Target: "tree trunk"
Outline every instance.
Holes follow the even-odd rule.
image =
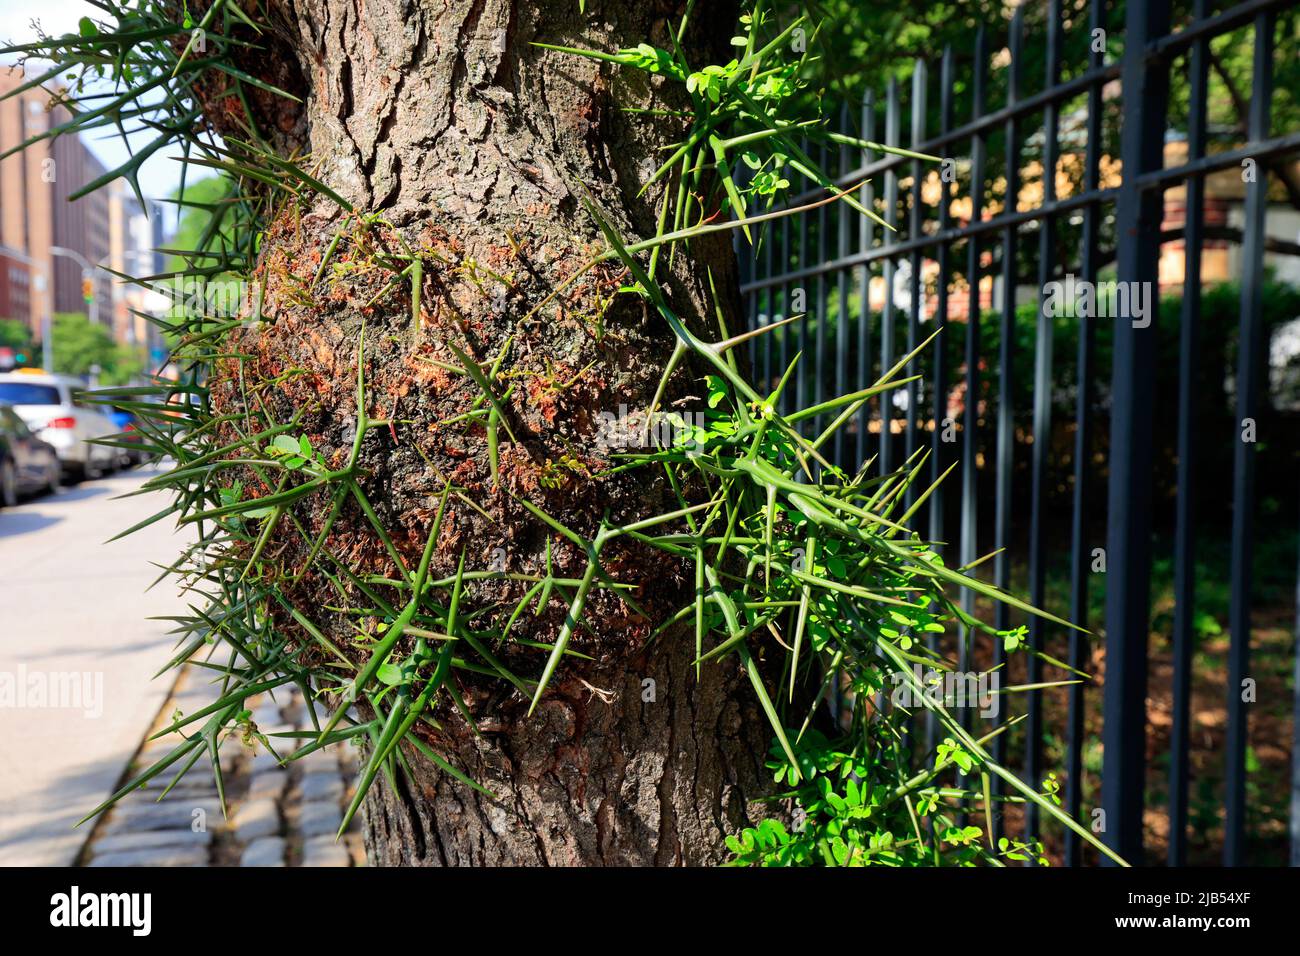
[[[697,680],[692,663],[693,640],[658,641],[599,692],[573,682],[547,696],[532,718],[493,728],[480,741],[467,729],[442,753],[499,797],[495,803],[418,759],[414,782],[405,782],[396,794],[388,785],[374,788],[366,809],[365,837],[371,865],[699,865],[720,862],[725,853],[724,837],[749,823],[748,799],[763,792],[771,774],[762,767],[771,733],[734,665],[704,665]]]
[[[447,479],[465,493],[452,503],[433,559],[434,575],[452,575],[463,554],[466,567],[581,575],[587,556],[529,515],[517,499],[528,499],[587,538],[600,526],[674,510],[677,502],[658,478],[636,473],[596,479],[610,456],[594,445],[601,414],[648,407],[673,344],[671,332],[636,296],[616,293],[627,280],[618,267],[599,267],[547,301],[602,245],[584,198],[631,241],[654,233],[661,192],[637,194],[684,128],[680,120],[624,111],[622,107],[682,108],[681,91],[658,78],[533,45],[539,43],[612,51],[646,41],[667,49],[686,4],[659,0],[610,0],[523,2],[507,0],[283,0],[273,7],[276,46],[260,65],[283,58],[298,69],[277,67],[277,84],[296,83],[305,105],[296,111],[263,96],[252,105],[264,135],[282,152],[311,151],[306,169],[371,219],[363,228],[324,196],[305,211],[285,204],[270,223],[259,269],[268,324],[244,333],[238,345],[249,358],[212,388],[218,413],[247,409],[249,379],[275,383],[261,397],[286,417],[298,410],[315,447],[337,462],[355,435],[356,354],[363,321],[368,412],[395,423],[363,443],[364,489],[409,567],[418,559]],[[694,667],[694,640],[671,630],[650,639],[657,625],[690,600],[690,571],[647,547],[608,548],[602,565],[615,579],[636,585],[637,612],[606,592],[597,592],[571,645],[592,660],[562,666],[532,718],[525,697],[500,680],[457,681],[478,734],[454,708],[443,706],[427,744],[497,795],[485,799],[403,747],[410,774],[374,785],[366,808],[365,841],[376,864],[704,864],[721,859],[724,835],[744,825],[772,783],[763,765],[771,732],[734,660]],[[720,234],[661,258],[659,277],[683,318],[701,330],[714,324],[709,271],[734,329],[739,296],[729,238]],[[447,374],[456,341],[482,364],[507,349],[501,379],[514,438],[502,437],[499,481],[492,480],[484,430],[447,424],[470,408],[477,389],[467,378]],[[287,599],[345,646],[356,633],[348,619],[325,610],[340,603],[298,539],[281,530],[266,552],[284,562]],[[394,565],[351,501],[329,533],[327,548],[360,573],[392,574]],[[686,55],[696,66],[727,60],[731,4],[710,4],[684,38]],[[425,268],[414,292],[366,256],[413,249]],[[465,591],[471,610],[513,605],[521,592],[493,581]],[[308,294],[327,246],[341,228],[349,238],[326,268],[328,295]],[[557,597],[526,636],[552,642],[565,616]],[[534,680],[545,657],[507,648],[506,661]],[[679,372],[668,400],[699,392],[695,376]],[[315,534],[328,508],[319,502],[296,511]],[[218,132],[239,133],[222,121],[218,90],[206,110]]]

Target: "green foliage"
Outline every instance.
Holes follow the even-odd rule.
[[[21,320],[5,319],[0,319],[0,346],[11,347],[17,349],[30,349],[32,344],[32,337],[27,323]]]
[[[116,343],[105,326],[91,322],[84,313],[56,313],[52,318],[53,358],[54,370],[59,373],[80,376],[88,375],[98,366],[98,380],[105,385],[123,385],[142,373],[143,365],[138,350],[130,346]]]
[[[26,365],[39,364],[41,357],[32,337],[30,328],[26,322],[20,320],[0,319],[0,347],[14,348],[19,366]]]
[[[813,60],[805,35],[817,33],[819,24],[807,15],[780,17],[766,0],[755,0],[740,17],[737,34],[730,41],[738,56],[724,64],[689,64],[680,48],[680,41],[696,3],[692,0],[674,36],[671,51],[644,43],[612,53],[539,44],[547,48],[615,63],[680,82],[691,103],[689,129],[667,159],[643,186],[642,191],[676,173],[676,188],[666,188],[664,202],[672,206],[671,231],[703,223],[716,215],[712,199],[715,190],[722,192],[721,204],[742,219],[755,203],[769,209],[789,190],[791,171],[831,190],[860,213],[884,224],[875,212],[861,205],[851,192],[839,190],[810,153],[818,145],[851,146],[922,159],[938,159],[891,145],[869,142],[835,132],[808,108],[806,75]],[[748,182],[738,178],[733,167],[738,156],[750,172]]]
[[[965,787],[959,782],[978,770],[979,761],[950,738],[939,746],[935,771],[955,768],[959,772],[953,785],[943,785],[934,772],[909,777],[908,753],[879,721],[866,732],[873,737],[851,752],[840,749],[815,730],[807,732],[796,753],[805,782],[782,796],[795,802],[791,828],[771,817],[726,839],[733,866],[970,866],[1032,860],[1046,866],[1041,843],[994,838],[979,826],[961,823],[948,808],[959,795],[972,800],[978,788]],[[787,779],[789,765],[777,747],[767,763],[779,783]],[[895,787],[883,782],[902,778],[906,781]]]
[[[915,663],[946,672],[951,666],[914,637],[960,626],[1019,647],[1018,632],[1000,632],[962,612],[949,593],[957,585],[1060,624],[1065,622],[946,565],[941,556],[906,525],[934,488],[924,490],[905,511],[900,507],[926,460],[920,453],[899,472],[869,479],[867,462],[856,475],[848,475],[823,458],[818,451],[868,398],[909,381],[898,377],[916,355],[907,355],[868,389],[783,416],[774,411],[790,371],[772,395],[762,396],[742,377],[728,350],[746,337],[708,344],[695,337],[676,315],[663,292],[603,220],[606,239],[636,281],[636,289],[674,331],[680,345],[713,366],[715,378],[709,380],[710,404],[703,442],[687,450],[677,446],[629,456],[629,467],[665,467],[682,506],[686,529],[648,536],[639,528],[608,529],[590,546],[592,567],[596,566],[603,537],[634,531],[637,538],[696,564],[697,601],[673,620],[694,618],[700,662],[737,653],[769,718],[793,783],[804,776],[794,745],[809,728],[821,697],[835,683],[852,691],[851,731],[870,741],[881,723],[896,737],[910,718],[905,708],[869,708],[867,695],[891,682],[909,686],[952,739],[933,758],[933,774],[967,756],[1088,841],[1099,845],[1091,833],[1063,814],[1053,801],[992,760],[943,702],[927,696],[911,669]],[[783,638],[782,693],[773,701],[748,646],[752,637],[769,629]],[[808,682],[821,685],[793,740],[781,712],[797,701],[796,686]],[[712,497],[702,515],[679,490],[701,482]],[[839,416],[813,438],[805,438],[795,425],[834,413]],[[959,804],[973,796],[960,792],[944,795]],[[584,607],[579,599],[569,613],[575,619]],[[539,697],[552,671],[548,666],[537,692]]]
[[[166,259],[166,273],[173,275],[183,274],[189,266],[186,256],[186,251],[199,250],[216,239],[229,243],[231,239],[230,224],[220,224],[214,236],[205,241],[205,235],[213,222],[215,210],[229,202],[235,190],[229,177],[221,174],[203,177],[187,185],[173,197],[172,202],[178,206],[179,219],[175,233],[171,241],[174,251]]]
[[[974,33],[981,25],[987,29],[989,54],[1006,46],[1010,12],[1003,0],[948,0],[924,4],[863,4],[855,0],[812,0],[800,5],[814,14],[822,26],[815,37],[818,56],[811,61],[808,76],[809,97],[832,93],[837,100],[859,102],[866,91],[882,92],[890,80],[907,81],[918,58],[932,62],[946,46],[961,54],[970,49]],[[1244,137],[1252,83],[1253,25],[1248,22],[1214,40],[1207,98],[1210,142],[1237,145]],[[1294,129],[1300,120],[1296,81],[1300,68],[1295,56],[1300,10],[1285,7],[1277,10],[1275,88],[1270,107],[1275,131]],[[1086,64],[1093,44],[1090,5],[1081,0],[1063,2],[1062,61],[1068,69]],[[1046,73],[1047,4],[1020,4],[1023,19],[1022,76],[1034,83]],[[1184,53],[1175,61],[1171,76],[1169,113],[1171,129],[1186,132],[1191,80]],[[1102,55],[1107,64],[1120,62],[1124,52],[1124,4],[1107,4]],[[959,122],[964,122],[969,104],[972,71],[959,67],[952,89]],[[989,104],[1005,103],[1007,70],[983,70]],[[1104,113],[1103,139],[1118,143],[1119,101]],[[1003,168],[1002,144],[990,142],[989,168]],[[939,130],[939,103],[931,96],[927,130]],[[1175,24],[1190,11],[1190,4],[1175,5]]]
[[[747,195],[758,191],[771,203],[783,186],[755,176],[746,187],[733,179],[728,157],[740,149],[751,171],[778,175],[786,166],[829,188],[860,213],[878,218],[846,193],[836,191],[794,137],[882,150],[880,146],[836,135],[785,110],[798,102],[808,55],[787,42],[806,22],[802,17],[764,35],[773,19],[758,0],[731,45],[744,51],[729,63],[695,69],[678,54],[641,47],[612,54],[571,51],[682,80],[693,105],[682,143],[650,181],[665,177],[680,160],[672,232],[663,224],[654,240],[626,246],[592,208],[611,249],[635,281],[627,287],[661,316],[678,340],[658,394],[687,353],[707,364],[708,427],[684,450],[678,442],[652,453],[630,456],[627,467],[662,466],[678,496],[687,529],[635,537],[694,563],[698,595],[671,620],[694,620],[699,662],[737,653],[777,737],[778,779],[809,780],[797,752],[822,697],[835,684],[849,691],[853,709],[846,752],[861,758],[879,733],[897,737],[910,717],[905,708],[868,708],[867,697],[887,684],[915,682],[908,667],[920,662],[942,671],[951,667],[915,637],[960,627],[989,634],[1011,651],[1022,649],[1023,628],[1000,633],[962,613],[948,593],[956,584],[1050,619],[1056,619],[945,565],[941,557],[905,525],[933,489],[925,490],[908,510],[895,514],[925,463],[922,456],[897,473],[868,478],[868,463],[855,475],[844,474],[817,451],[870,397],[910,381],[898,376],[916,356],[907,356],[868,389],[781,417],[775,410],[793,365],[771,395],[760,394],[741,375],[728,350],[746,337],[731,340],[719,314],[722,343],[705,343],[689,331],[654,280],[655,259],[642,268],[635,254],[709,230],[707,225],[685,230],[703,165],[711,161],[721,193],[746,232]],[[986,776],[993,773],[1092,844],[1096,838],[1060,811],[1053,793],[1040,794],[993,761],[943,703],[921,697],[950,737],[928,759],[934,776],[950,765],[982,769],[983,792],[943,791],[945,813],[982,799],[986,816],[992,816]],[[822,802],[798,799],[805,813],[828,806],[838,817],[831,825],[843,831],[842,814],[869,817],[878,787],[904,786],[904,763],[867,765],[845,793],[822,792]],[[915,826],[913,855],[939,864],[946,846],[965,847],[974,859],[996,862],[1000,854],[1041,851],[1011,844],[980,846],[978,829],[944,826],[928,836]],[[783,826],[770,821],[742,835],[730,848],[743,863],[788,852],[788,862],[810,861],[815,843],[791,838]],[[868,858],[901,859],[892,829],[864,832],[830,833],[818,858],[833,864]],[[768,646],[764,653],[784,658],[775,701],[761,677],[749,644],[766,631],[777,636],[781,649]],[[785,720],[808,683],[820,687],[801,723]],[[709,508],[700,515],[679,489],[701,484],[709,490]],[[833,414],[839,416],[812,438],[802,435],[799,423],[819,425]],[[628,530],[610,529],[588,546],[592,568],[597,565],[603,536]],[[553,670],[554,654],[534,697],[536,703]],[[570,609],[570,620],[582,612],[581,594]],[[932,796],[926,809],[939,813],[940,797]]]

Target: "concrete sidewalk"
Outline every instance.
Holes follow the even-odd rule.
[[[90,866],[362,866],[365,857],[356,827],[339,842],[333,838],[354,785],[356,750],[341,745],[281,767],[262,745],[248,746],[234,733],[220,747],[230,819],[224,817],[208,760],[204,756],[164,799],[158,800],[179,764],[96,820],[74,829],[74,823],[107,798],[129,773],[134,775],[177,745],[179,734],[156,742],[146,739],[171,721],[173,712],[193,713],[215,699],[211,672],[195,667],[151,678],[173,654],[172,623],[147,618],[189,613],[169,579],[146,594],[163,565],[174,559],[185,543],[170,517],[110,545],[104,541],[165,507],[170,500],[160,493],[111,500],[136,489],[154,472],[137,471],[79,485],[0,512],[0,865]],[[306,705],[295,688],[246,702],[261,733],[304,728]],[[293,752],[293,742],[275,743],[282,756]]]
[[[145,594],[159,572],[150,562],[168,563],[179,553],[184,541],[167,518],[114,544],[104,541],[165,507],[167,498],[154,494],[111,500],[138,487],[153,471],[135,471],[81,484],[9,509],[0,509],[0,682],[0,693],[0,865],[71,865],[88,835],[87,827],[73,830],[74,823],[112,791],[175,681],[171,673],[152,679],[171,649],[170,624],[146,618],[184,612],[174,587],[166,582]]]

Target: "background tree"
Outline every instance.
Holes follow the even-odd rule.
[[[55,372],[77,376],[96,376],[98,383],[108,386],[124,385],[141,374],[143,369],[140,357],[134,348],[115,342],[107,328],[100,324],[92,323],[84,313],[57,313],[52,317],[53,363]]]
[[[35,348],[28,324],[22,320],[0,319],[0,347],[8,347],[14,349],[17,354],[24,355],[28,362],[37,360],[35,356]]]

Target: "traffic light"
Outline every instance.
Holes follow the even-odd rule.
[[[94,287],[93,280],[88,276],[84,276],[82,282],[82,294],[83,300],[87,303],[93,302],[94,297]]]

